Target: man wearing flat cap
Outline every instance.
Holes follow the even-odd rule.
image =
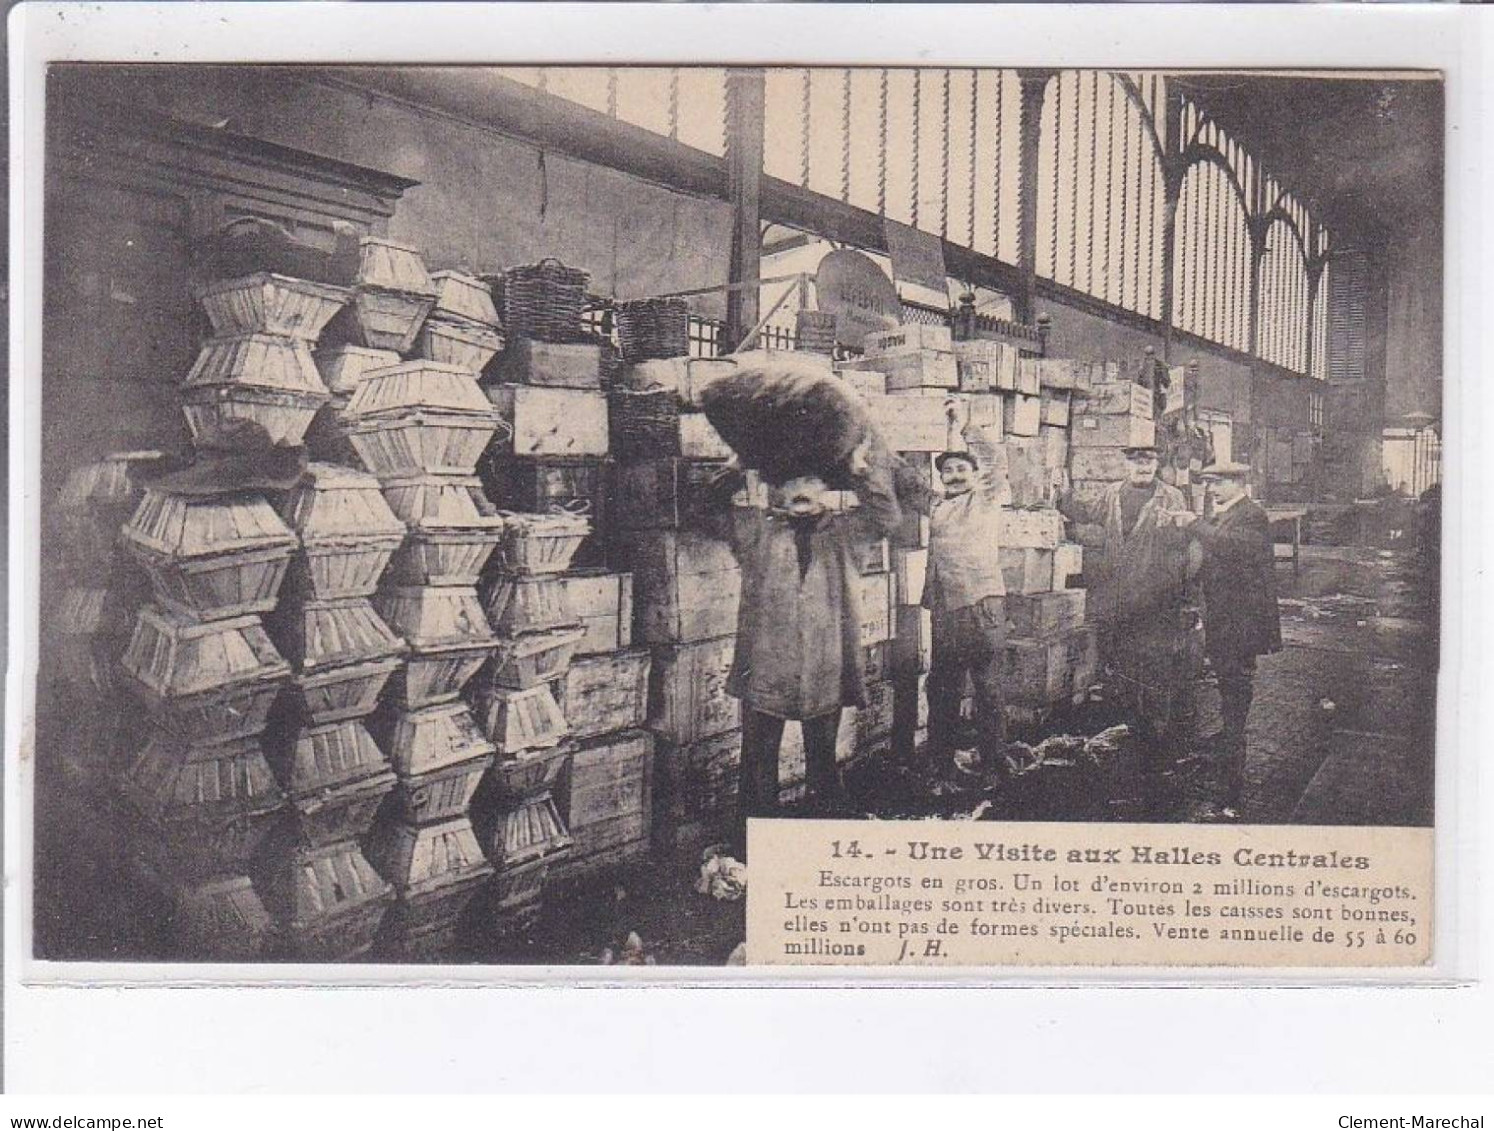
[[[1059,501],[1059,509],[1071,520],[1102,525],[1105,534],[1098,554],[1085,556],[1089,617],[1096,626],[1103,661],[1109,673],[1112,691],[1137,729],[1146,769],[1161,773],[1183,756],[1192,723],[1192,683],[1201,660],[1190,645],[1198,617],[1191,601],[1188,525],[1195,519],[1182,492],[1158,479],[1158,451],[1149,444],[1125,448],[1127,478],[1110,484],[1096,497],[1084,499],[1067,490]]]
[[[1274,551],[1267,512],[1247,494],[1249,465],[1225,461],[1202,471],[1213,510],[1192,526],[1190,531],[1203,549],[1201,581],[1204,601],[1205,650],[1216,675],[1222,702],[1223,728],[1220,743],[1226,815],[1240,815],[1246,752],[1246,724],[1253,693],[1253,678],[1257,656],[1281,650],[1281,632],[1274,577]]]

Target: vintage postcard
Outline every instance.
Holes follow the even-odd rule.
[[[266,971],[283,965],[620,968],[1004,969],[1428,970],[1440,939],[1433,880],[1442,461],[1444,82],[1440,72],[1077,69],[1054,66],[466,66],[52,63],[46,74],[40,476],[40,637],[32,737],[21,754],[30,973],[38,978],[169,964]]]

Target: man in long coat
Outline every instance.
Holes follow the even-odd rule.
[[[1203,550],[1201,577],[1204,604],[1205,649],[1216,676],[1222,701],[1223,729],[1220,743],[1224,772],[1224,801],[1227,809],[1240,813],[1246,752],[1246,723],[1253,695],[1253,679],[1257,656],[1279,651],[1282,644],[1274,574],[1274,549],[1267,512],[1246,494],[1249,466],[1233,462],[1214,465],[1204,470],[1213,512],[1190,528]]]
[[[712,531],[728,540],[742,570],[736,649],[726,691],[742,701],[743,734],[739,784],[739,829],[744,847],[746,818],[776,813],[779,795],[779,753],[785,720],[799,720],[805,746],[807,799],[813,811],[833,811],[843,799],[835,745],[843,707],[865,706],[865,655],[860,642],[861,616],[856,546],[892,532],[902,512],[893,494],[863,483],[855,508],[836,509],[821,477],[802,475],[771,487],[767,508],[732,502],[746,478],[733,468],[712,482],[704,506]]]
[[[1100,497],[1086,500],[1066,491],[1058,506],[1069,519],[1103,525],[1105,539],[1098,555],[1086,555],[1087,613],[1096,626],[1102,659],[1138,733],[1150,769],[1162,769],[1182,756],[1192,722],[1192,685],[1201,661],[1194,646],[1197,614],[1190,599],[1187,526],[1194,518],[1181,491],[1158,480],[1158,453],[1152,445],[1126,448],[1127,479],[1109,485]]]

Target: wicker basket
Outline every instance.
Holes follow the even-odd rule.
[[[265,902],[280,923],[277,949],[284,957],[325,961],[348,961],[365,953],[371,946],[395,893],[364,856],[355,840],[339,844],[297,850],[265,883]]]
[[[228,335],[245,332],[258,332],[315,341],[332,318],[350,299],[350,290],[270,273],[259,274],[217,282],[197,290],[197,296],[218,335]]]
[[[565,675],[575,650],[586,634],[583,627],[566,627],[545,632],[505,639],[478,678],[491,681],[497,687],[522,690],[555,680]]]
[[[348,720],[334,724],[302,730],[287,744],[279,746],[281,764],[276,768],[297,819],[297,834],[309,846],[328,845],[365,836],[383,800],[395,785],[395,776],[382,752],[359,720]]]
[[[499,276],[496,294],[503,324],[509,335],[562,343],[584,341],[583,314],[587,303],[586,292],[591,277],[586,271],[566,266],[556,259],[548,257],[536,264],[512,268]]]
[[[689,305],[681,298],[650,298],[620,303],[616,312],[617,332],[623,360],[628,363],[685,356],[689,351]]]

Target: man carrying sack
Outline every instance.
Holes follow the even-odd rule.
[[[835,749],[842,708],[865,706],[865,656],[860,641],[861,614],[856,546],[894,531],[902,515],[893,491],[896,460],[874,431],[861,405],[829,370],[793,356],[757,355],[738,359],[738,372],[713,384],[703,399],[708,418],[738,455],[708,488],[702,509],[711,531],[729,542],[742,571],[736,647],[726,691],[741,700],[743,728],[739,784],[739,847],[745,849],[746,820],[775,815],[779,806],[779,752],[785,721],[799,720],[805,744],[807,806],[813,815],[832,815],[845,805]],[[742,466],[758,469],[769,486],[767,508],[733,501],[746,480]],[[850,508],[827,484],[855,490],[858,505]]]
[[[1224,817],[1239,817],[1241,810],[1246,752],[1246,723],[1253,695],[1253,680],[1257,656],[1280,651],[1282,644],[1274,574],[1274,551],[1267,512],[1247,494],[1249,465],[1225,461],[1202,471],[1213,510],[1190,529],[1203,551],[1201,578],[1204,606],[1205,650],[1216,676],[1222,702],[1223,728],[1219,742],[1224,790]]]

